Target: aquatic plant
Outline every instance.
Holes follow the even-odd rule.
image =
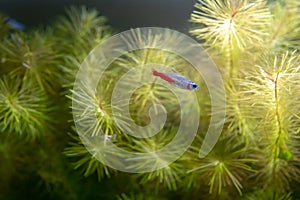
[[[9,133],[22,135],[26,139],[33,139],[42,135],[51,130],[51,111],[53,111],[53,108],[47,106],[50,102],[44,92],[38,88],[29,86],[25,83],[22,84],[22,80],[16,76],[14,79],[6,77],[2,77],[2,80],[0,80],[0,112],[2,114],[0,118],[0,124],[1,130]]]
[[[299,4],[294,1],[276,1],[268,3],[264,1],[199,1],[196,5],[197,10],[192,13],[191,22],[199,23],[202,28],[195,26],[190,33],[202,40],[214,57],[220,68],[224,71],[227,93],[227,122],[224,131],[224,137],[240,138],[237,143],[245,146],[246,154],[242,151],[234,166],[240,166],[243,162],[243,155],[250,156],[252,162],[248,163],[247,168],[251,167],[252,174],[250,179],[244,178],[244,185],[251,187],[251,181],[257,186],[273,192],[273,198],[278,195],[290,195],[292,183],[299,181],[299,135],[299,86],[295,83],[299,81],[299,54],[296,50],[300,42],[299,38],[295,37],[293,31],[299,29],[299,21],[289,24],[283,22],[285,17],[290,16],[294,19],[299,19]],[[219,185],[229,185],[225,180],[220,180]],[[241,192],[242,185],[236,185],[237,190]],[[226,176],[226,169],[218,177]],[[213,170],[216,165],[207,166]],[[219,64],[226,61],[227,65]],[[293,41],[287,46],[288,41]]]
[[[60,54],[54,49],[53,38],[52,34],[43,34],[36,32],[28,36],[23,33],[18,33],[12,34],[8,37],[1,43],[2,53],[2,64],[3,66],[1,70],[5,70],[4,73],[9,72],[11,77],[15,77],[19,76],[27,82],[33,82],[33,84],[37,84],[41,89],[52,94],[56,94],[59,88],[59,84],[58,80],[60,79],[60,72],[58,66]]]
[[[190,20],[192,27],[189,33],[195,37],[211,56],[223,75],[226,93],[226,113],[225,124],[218,142],[206,157],[199,159],[199,151],[208,128],[211,115],[211,101],[209,92],[205,83],[188,62],[172,52],[151,48],[152,44],[160,44],[164,43],[159,35],[149,33],[146,40],[142,40],[141,32],[136,31],[126,44],[129,48],[137,43],[150,47],[128,52],[114,60],[103,74],[94,93],[88,88],[73,90],[76,74],[83,61],[92,49],[113,35],[112,28],[108,25],[105,17],[99,15],[98,11],[84,7],[71,7],[49,27],[42,29],[19,31],[12,31],[5,25],[0,25],[0,155],[1,162],[0,173],[0,198],[19,199],[25,195],[29,198],[50,199],[249,199],[299,199],[300,164],[300,147],[299,143],[300,123],[300,57],[299,53],[300,3],[296,0],[198,0]],[[169,85],[156,77],[151,77],[151,83],[144,84],[153,67],[189,77],[199,85],[200,91],[196,93],[198,104],[200,108],[200,120],[196,138],[186,152],[171,164],[157,170],[134,174],[118,171],[107,166],[102,162],[114,153],[103,149],[97,142],[111,142],[121,149],[131,152],[146,153],[150,155],[143,164],[138,165],[136,161],[141,158],[129,158],[124,170],[141,169],[147,165],[154,169],[165,164],[180,145],[164,156],[156,153],[173,140],[178,130],[182,112],[176,95],[168,89]],[[95,116],[97,121],[91,127],[89,123],[84,124],[88,134],[96,139],[90,149],[86,148],[83,138],[78,136],[71,113],[71,95],[85,97],[76,102],[86,108],[85,119]],[[163,129],[153,136],[145,138],[136,138],[126,132],[132,131],[131,121],[145,127],[152,121],[148,113],[151,108],[154,114],[160,111],[153,104],[163,105],[167,115]],[[121,112],[126,103],[120,100],[117,105],[112,103],[114,89],[117,84],[123,88],[141,84],[130,96],[130,117]],[[131,70],[135,70],[134,78],[118,81]],[[185,94],[185,106],[193,106],[189,96]],[[187,121],[192,124],[199,120],[192,116]],[[15,191],[16,185],[22,188],[19,195]],[[116,123],[116,119],[123,123],[122,130]],[[78,116],[79,110],[73,108],[73,114]],[[151,135],[151,130],[142,133]],[[177,43],[176,39],[168,42]],[[6,17],[1,15],[0,20]]]
[[[59,64],[59,67],[65,75],[62,79],[63,86],[71,89],[75,80],[76,74],[83,60],[88,54],[91,50],[102,42],[108,37],[111,36],[112,32],[111,28],[106,24],[106,18],[99,15],[98,11],[83,6],[79,8],[77,7],[71,7],[66,10],[67,16],[61,16],[58,20],[54,25],[55,34],[56,38],[55,42],[57,49],[60,54],[64,55],[63,59],[64,61]]]

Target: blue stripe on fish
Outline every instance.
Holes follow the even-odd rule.
[[[175,85],[175,86],[183,89],[192,90],[198,90],[198,85],[190,80],[180,75],[165,73],[159,72],[155,70],[152,71],[153,75],[161,77],[164,81],[165,80],[171,84]]]

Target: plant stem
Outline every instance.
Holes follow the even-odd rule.
[[[273,166],[272,173],[275,174],[276,166],[277,168],[276,160],[278,156],[279,144],[282,132],[281,115],[280,117],[279,108],[279,98],[278,93],[279,91],[278,86],[279,72],[277,72],[274,82],[274,90],[275,108],[275,117],[277,125],[277,137],[275,141],[274,147],[273,162]]]

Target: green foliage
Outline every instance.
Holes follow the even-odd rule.
[[[170,190],[176,190],[178,187],[178,183],[180,183],[180,179],[185,173],[184,161],[179,160],[172,163],[164,168],[160,169],[150,172],[137,174],[136,177],[140,184],[144,185],[150,182],[156,188],[166,187]],[[155,162],[151,159],[144,163],[145,167],[146,166],[153,166],[153,170],[159,166],[164,165],[167,159],[159,156],[156,152],[159,149],[163,148],[166,143],[170,142],[169,140],[174,136],[175,130],[171,130],[169,131],[159,132],[156,137],[139,140],[134,140],[134,146],[132,147],[135,152],[144,153],[151,153],[154,158]],[[143,168],[144,166],[132,165],[131,164],[130,168],[135,169]]]
[[[74,92],[72,89],[76,74],[83,60],[93,48],[100,44],[113,33],[103,17],[95,10],[84,7],[72,7],[67,10],[67,15],[59,18],[51,27],[25,32],[17,31],[11,32],[6,24],[0,24],[0,178],[0,199],[19,199],[23,197],[14,192],[18,187],[25,188],[19,193],[35,199],[118,199],[122,200],[137,199],[263,199],[282,200],[299,199],[300,164],[300,97],[300,57],[299,53],[300,5],[298,0],[277,0],[268,2],[264,0],[198,0],[190,20],[194,25],[190,33],[197,38],[210,54],[222,73],[227,96],[225,125],[218,142],[211,152],[203,159],[199,159],[199,150],[210,121],[210,95],[203,80],[194,76],[195,72],[187,61],[169,52],[151,48],[132,51],[116,59],[104,73],[98,85],[95,96],[89,89]],[[166,71],[180,73],[189,77],[200,85],[200,92],[196,93],[201,112],[201,118],[197,138],[185,154],[166,167],[151,172],[132,174],[117,171],[99,162],[99,158],[105,160],[105,154],[95,154],[102,150],[95,141],[92,151],[88,151],[75,131],[70,111],[71,95],[84,97],[79,103],[87,108],[93,108],[93,113],[84,113],[86,118],[96,115],[97,119],[96,123],[88,128],[88,134],[96,138],[101,137],[100,130],[104,133],[104,140],[115,137],[112,142],[120,148],[128,151],[152,154],[151,159],[145,161],[144,165],[156,167],[163,165],[168,161],[168,155],[161,158],[157,152],[173,139],[177,131],[181,113],[176,96],[154,76],[151,84],[145,84],[134,91],[130,98],[130,116],[119,115],[113,116],[112,109],[119,110],[124,104],[111,105],[113,90],[119,79],[127,72],[133,69],[137,70],[136,78],[122,82],[124,88],[134,84],[142,84],[154,64],[161,66],[169,66]],[[150,123],[148,112],[154,103],[163,105],[168,114],[164,128],[153,137],[136,139],[117,127],[114,116],[126,124],[132,118],[137,125],[146,126]],[[160,37],[149,34],[149,45],[162,43]],[[125,169],[142,169],[141,165],[128,164]],[[144,44],[138,32],[132,39]],[[192,104],[187,94],[185,104]],[[199,119],[188,119],[192,123]],[[6,17],[1,14],[0,21]],[[134,45],[128,40],[128,46]]]
[[[260,48],[263,46],[265,39],[268,35],[268,31],[266,27],[270,26],[270,18],[271,16],[265,1],[254,1],[240,0],[236,1],[230,0],[221,1],[199,0],[195,6],[197,9],[191,14],[191,22],[193,22],[200,25],[191,30],[191,34],[197,36],[195,37],[203,41],[203,45],[207,47],[211,51],[212,55],[217,54],[217,61],[221,58],[220,62],[217,62],[218,66],[225,66],[223,74],[230,77],[238,75],[237,69],[240,64],[240,55],[247,50],[252,52],[255,47]]]
[[[94,9],[89,9],[85,7],[78,8],[76,7],[72,7],[66,10],[67,15],[60,18],[58,23],[54,25],[56,27],[55,33],[59,39],[57,41],[59,45],[58,47],[67,54],[71,54],[75,56],[79,56],[83,59],[85,56],[83,52],[87,53],[94,47],[102,42],[104,38],[109,37],[110,29],[108,25],[106,25],[106,18],[98,15],[100,14]]]
[[[80,180],[77,175],[70,172],[70,166],[62,153],[65,146],[70,139],[64,135],[71,129],[71,116],[67,107],[70,103],[66,97],[60,94],[68,92],[61,87],[67,73],[59,67],[65,65],[68,54],[72,54],[73,49],[68,49],[68,53],[63,51],[62,44],[58,44],[58,41],[68,41],[73,44],[73,40],[68,40],[61,36],[56,35],[55,27],[48,27],[44,30],[41,29],[28,32],[15,31],[12,33],[5,25],[1,24],[0,63],[0,140],[1,151],[0,152],[1,168],[0,172],[1,180],[1,199],[17,199],[24,198],[23,194],[32,199],[78,199],[93,198],[84,191],[77,187]],[[18,188],[20,194],[13,192],[12,188]],[[72,72],[73,77],[76,72]]]
[[[300,46],[299,47],[300,41],[299,35],[300,27],[300,16],[299,12],[300,8],[300,2],[291,0],[279,0],[274,2],[270,5],[270,9],[273,15],[271,25],[271,50],[276,52],[280,51],[284,51],[287,49],[295,49],[299,50]]]
[[[55,42],[57,49],[59,53],[64,55],[64,61],[58,65],[65,75],[62,80],[64,87],[71,89],[75,80],[76,74],[83,60],[88,54],[91,50],[102,42],[108,37],[110,36],[112,32],[110,27],[106,23],[106,18],[98,15],[100,14],[94,9],[89,9],[83,6],[79,8],[73,7],[66,10],[67,16],[60,17],[56,24],[54,24],[55,30],[54,32],[56,40]]]
[[[216,47],[222,49],[229,47],[243,49],[250,44],[263,42],[263,37],[267,34],[263,31],[265,26],[269,21],[269,14],[265,1],[255,1],[251,2],[245,0],[235,1],[228,0],[220,1],[199,0],[195,7],[200,10],[195,10],[191,16],[191,22],[202,24],[202,28],[196,28],[190,32],[200,39],[205,39],[205,45],[209,47]]]
[[[299,93],[299,87],[296,83],[300,81],[299,71],[300,67],[299,58],[295,53],[287,53],[282,55],[276,56],[272,60],[264,59],[262,64],[258,65],[254,68],[253,73],[249,72],[249,78],[242,80],[240,84],[244,86],[242,90],[244,105],[251,108],[252,116],[255,112],[255,117],[259,123],[256,129],[257,133],[260,137],[260,142],[258,144],[262,151],[262,156],[259,160],[262,168],[258,171],[259,177],[264,176],[265,178],[264,187],[268,187],[269,184],[274,185],[284,191],[290,189],[289,183],[294,179],[299,180],[300,169],[294,164],[299,162],[299,140],[296,135],[299,134],[299,102],[293,98]],[[251,117],[250,113],[245,115]]]
[[[281,200],[291,200],[293,199],[291,193],[285,194],[281,194],[279,193],[275,190],[265,190],[257,189],[256,191],[248,195],[241,199],[246,200],[260,199],[269,200],[274,200],[272,199]]]
[[[3,73],[9,73],[12,78],[19,76],[22,77],[26,81],[31,81],[36,83],[41,89],[53,94],[57,93],[59,83],[60,75],[57,64],[59,63],[60,54],[54,49],[53,38],[51,34],[43,34],[36,32],[29,36],[22,33],[13,34],[6,38],[0,46],[3,50],[2,61],[3,69],[0,70],[5,72]]]
[[[75,157],[74,165],[74,169],[82,168],[82,172],[86,177],[94,173],[97,173],[98,178],[99,182],[103,177],[110,177],[112,172],[112,169],[101,163],[94,157],[93,157],[87,149],[82,143],[79,137],[77,136],[72,136],[73,140],[75,140],[75,142],[71,142],[69,147],[65,148],[65,149],[64,153],[69,157]]]
[[[0,123],[1,131],[9,132],[13,134],[17,133],[23,136],[27,139],[33,139],[40,136],[45,133],[51,130],[51,117],[50,115],[53,108],[46,106],[50,104],[45,93],[38,88],[37,87],[33,87],[27,83],[22,83],[21,79],[17,77],[14,80],[5,76],[0,81],[0,114],[1,112]]]
[[[246,182],[247,176],[249,176],[250,172],[254,172],[254,171],[249,164],[255,162],[254,156],[251,153],[244,144],[242,144],[234,138],[224,137],[218,140],[220,141],[216,145],[211,153],[203,159],[198,159],[199,148],[193,147],[191,150],[193,160],[190,161],[193,168],[186,172],[190,174],[189,180],[193,186],[193,187],[197,187],[197,182],[202,182],[206,185],[209,185],[209,193],[217,196],[225,189],[229,189],[235,187],[239,194],[242,194],[242,181]]]
[[[259,196],[245,195],[251,199],[291,199],[290,191],[295,182],[299,182],[299,136],[299,84],[299,52],[290,50],[298,49],[299,42],[299,1],[275,1],[268,3],[261,1],[215,1],[205,0],[196,5],[197,10],[192,13],[191,21],[201,25],[191,30],[191,34],[202,40],[205,45],[214,57],[224,75],[227,94],[227,116],[223,137],[235,138],[241,141],[236,143],[245,145],[244,151],[235,150],[233,146],[227,143],[226,148],[233,150],[237,157],[237,163],[231,162],[235,168],[243,164],[244,156],[251,158],[246,166],[251,167],[251,178],[244,177],[242,182],[236,182],[235,187],[242,195],[242,184],[249,188],[253,187],[250,182],[261,188],[267,189],[272,192]],[[220,190],[220,185],[229,185],[225,180],[219,178],[227,175],[227,171],[217,170],[217,166],[208,164],[200,165],[199,170],[211,170],[211,174],[205,179],[210,181],[210,189]],[[213,183],[218,171],[219,185]],[[219,198],[227,198],[225,194],[219,193]],[[226,153],[221,157],[225,159],[231,153]],[[293,23],[285,23],[288,18],[292,19]],[[218,149],[216,145],[212,153]],[[244,173],[248,170],[241,168]],[[237,168],[232,174],[237,173]]]

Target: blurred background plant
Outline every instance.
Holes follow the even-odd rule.
[[[51,26],[29,30],[11,30],[6,23],[0,24],[0,163],[0,199],[19,199],[25,197],[32,199],[192,199],[283,199],[300,199],[299,187],[300,175],[300,148],[299,144],[300,124],[300,58],[299,54],[300,40],[300,2],[296,0],[198,0],[190,19],[193,25],[190,34],[196,38],[212,57],[223,75],[227,96],[227,113],[225,126],[217,144],[209,155],[202,160],[197,155],[208,127],[210,116],[210,100],[208,91],[202,79],[196,77],[189,63],[175,55],[161,50],[148,49],[134,51],[122,56],[113,62],[100,82],[95,96],[90,96],[89,101],[97,112],[98,125],[94,127],[92,133],[97,136],[100,128],[105,132],[105,137],[114,138],[114,144],[131,151],[148,152],[161,148],[175,136],[179,122],[180,109],[175,95],[163,86],[155,83],[138,88],[132,96],[130,109],[132,117],[137,124],[144,125],[149,124],[148,110],[154,102],[165,106],[168,113],[168,118],[164,128],[157,136],[143,140],[134,138],[119,130],[114,121],[110,105],[112,91],[118,79],[130,69],[138,67],[147,69],[153,62],[165,66],[173,66],[167,70],[183,74],[199,84],[201,92],[197,92],[198,103],[201,109],[201,118],[197,138],[187,152],[179,159],[167,167],[154,172],[138,174],[129,174],[111,169],[95,159],[83,145],[74,129],[71,112],[71,90],[79,67],[91,50],[113,34],[112,28],[108,25],[105,17],[99,15],[98,11],[84,7],[72,7],[66,10],[66,16],[60,17]],[[0,14],[0,21],[5,21],[6,16]],[[159,42],[159,37],[153,37],[152,42]],[[142,81],[142,74],[135,81]],[[157,162],[165,162],[161,157]],[[140,166],[126,166],[130,168]]]

